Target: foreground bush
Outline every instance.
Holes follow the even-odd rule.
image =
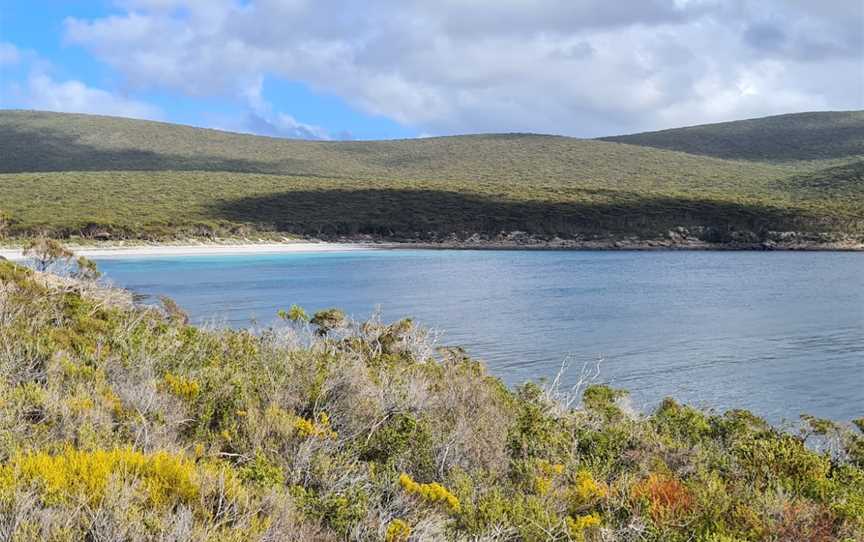
[[[565,408],[557,391],[529,384],[512,391],[458,351],[434,350],[411,322],[350,324],[335,310],[308,317],[295,307],[275,327],[256,334],[232,330],[207,331],[187,325],[173,310],[134,307],[123,293],[33,272],[0,260],[0,537],[4,540],[472,540],[820,541],[864,539],[864,437],[850,426],[809,418],[798,435],[778,431],[748,412],[707,413],[667,400],[650,416],[627,410],[625,393],[600,386],[589,386],[578,409]]]

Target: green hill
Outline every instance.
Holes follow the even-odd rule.
[[[200,237],[270,233],[326,236],[367,234],[398,239],[439,239],[518,230],[542,237],[587,238],[660,237],[680,225],[709,240],[728,241],[734,232],[746,232],[745,239],[762,239],[772,230],[838,235],[859,234],[864,230],[860,175],[860,142],[849,134],[864,133],[864,113],[804,114],[805,118],[821,117],[823,149],[809,148],[793,162],[734,160],[609,141],[526,134],[475,135],[388,141],[348,142],[297,141],[246,135],[161,123],[100,116],[0,110],[0,211],[6,218],[0,229],[15,237],[46,233],[63,237],[97,234],[114,238],[161,239],[192,235]],[[765,148],[782,146],[783,134],[762,130]],[[836,133],[832,136],[827,128],[836,117]]]
[[[772,162],[785,162],[807,160],[843,159],[854,156],[864,157],[864,111],[848,111],[844,112],[808,112],[737,121],[702,125],[629,135],[600,138],[604,141],[618,142],[720,158]]]

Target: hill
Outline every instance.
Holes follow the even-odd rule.
[[[628,135],[600,138],[604,141],[618,142],[720,158],[772,162],[785,162],[807,160],[843,159],[856,156],[864,158],[864,111],[847,111],[843,112],[813,112],[790,114],[730,122],[718,123]]]
[[[285,140],[145,121],[97,116],[21,111],[0,111],[0,212],[5,215],[5,231],[15,238],[44,232],[61,237],[88,236],[158,240],[192,235],[198,237],[257,235],[372,236],[429,241],[478,235],[485,239],[518,230],[542,240],[551,238],[582,239],[663,239],[671,229],[708,241],[762,243],[777,231],[796,231],[815,241],[864,232],[864,207],[855,139],[845,136],[864,126],[863,114],[806,114],[846,119],[834,137],[823,131],[824,153],[813,150],[793,162],[733,160],[627,143],[527,134],[476,135],[388,141],[338,142]]]

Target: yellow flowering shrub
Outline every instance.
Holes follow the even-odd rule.
[[[166,390],[177,397],[186,400],[193,400],[198,394],[200,390],[200,386],[197,381],[171,373],[165,373],[162,384]]]
[[[534,489],[535,493],[542,496],[548,494],[552,489],[554,479],[564,473],[564,465],[559,463],[553,463],[542,459],[537,461],[536,466],[536,473],[534,479]]]
[[[338,435],[330,428],[330,419],[328,413],[321,412],[315,420],[308,420],[304,418],[297,418],[294,423],[294,427],[298,434],[304,437],[311,437],[334,438]]]
[[[67,399],[66,402],[71,411],[79,415],[93,409],[95,405],[92,399],[85,395],[76,395]]]
[[[457,497],[440,484],[434,482],[426,484],[417,483],[408,474],[402,473],[399,478],[399,483],[406,492],[410,494],[415,495],[428,502],[436,504],[444,504],[452,512],[457,513],[461,511],[461,506]]]
[[[743,411],[703,414],[667,400],[655,414],[624,416],[615,390],[595,386],[584,394],[585,408],[564,409],[531,383],[514,391],[487,373],[479,363],[454,350],[416,358],[415,337],[378,322],[348,327],[338,336],[296,341],[276,330],[263,330],[257,338],[245,332],[189,328],[154,309],[112,307],[114,296],[89,302],[90,288],[77,292],[25,284],[11,263],[0,261],[0,344],[7,373],[0,383],[0,516],[8,515],[6,539],[69,541],[123,536],[137,540],[167,540],[182,528],[187,539],[226,542],[267,539],[345,540],[365,535],[386,542],[405,542],[423,537],[438,540],[597,541],[637,529],[646,542],[737,542],[747,540],[864,540],[864,436],[839,423],[807,419],[804,438]],[[438,457],[442,443],[452,443],[445,458]],[[426,399],[405,402],[415,391]],[[149,401],[155,385],[160,397]]]
[[[537,476],[534,480],[534,492],[539,495],[545,495],[549,493],[552,487],[552,479],[548,477],[542,476]]]
[[[565,520],[571,537],[575,540],[580,541],[584,540],[585,531],[594,528],[599,527],[601,523],[601,517],[596,513],[585,515],[580,515],[575,518],[567,516]]]
[[[122,401],[116,393],[109,388],[101,394],[106,406],[115,417],[119,418],[123,416],[126,412]]]
[[[103,499],[110,478],[117,477],[125,481],[135,480],[140,481],[144,495],[152,505],[161,505],[176,499],[187,502],[198,496],[199,489],[195,464],[182,456],[166,452],[146,454],[129,449],[82,451],[70,447],[55,455],[43,452],[14,455],[6,464],[0,466],[0,487],[7,490],[30,486],[38,491],[43,502],[48,505],[64,503],[74,499],[85,499],[92,503],[97,503]]]
[[[570,499],[572,508],[577,509],[582,509],[594,505],[598,501],[606,497],[608,490],[604,484],[595,480],[592,475],[588,470],[582,469],[577,474],[575,482],[570,491]]]
[[[410,526],[404,521],[400,519],[394,519],[388,524],[385,535],[385,542],[406,542],[410,536],[411,530]]]

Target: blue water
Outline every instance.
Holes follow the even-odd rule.
[[[277,310],[296,303],[311,311],[336,306],[357,318],[367,317],[379,304],[386,321],[408,316],[443,333],[440,343],[464,347],[509,384],[554,377],[565,358],[572,361],[564,383],[573,383],[584,363],[601,359],[599,380],[630,390],[635,406],[649,409],[667,394],[691,404],[719,409],[747,408],[774,421],[793,420],[802,412],[845,421],[864,415],[864,253],[723,252],[601,252],[451,251],[375,250],[336,253],[103,259],[98,263],[112,281],[142,294],[170,296],[186,308],[196,322],[214,322],[230,326],[267,325],[273,321]]]

